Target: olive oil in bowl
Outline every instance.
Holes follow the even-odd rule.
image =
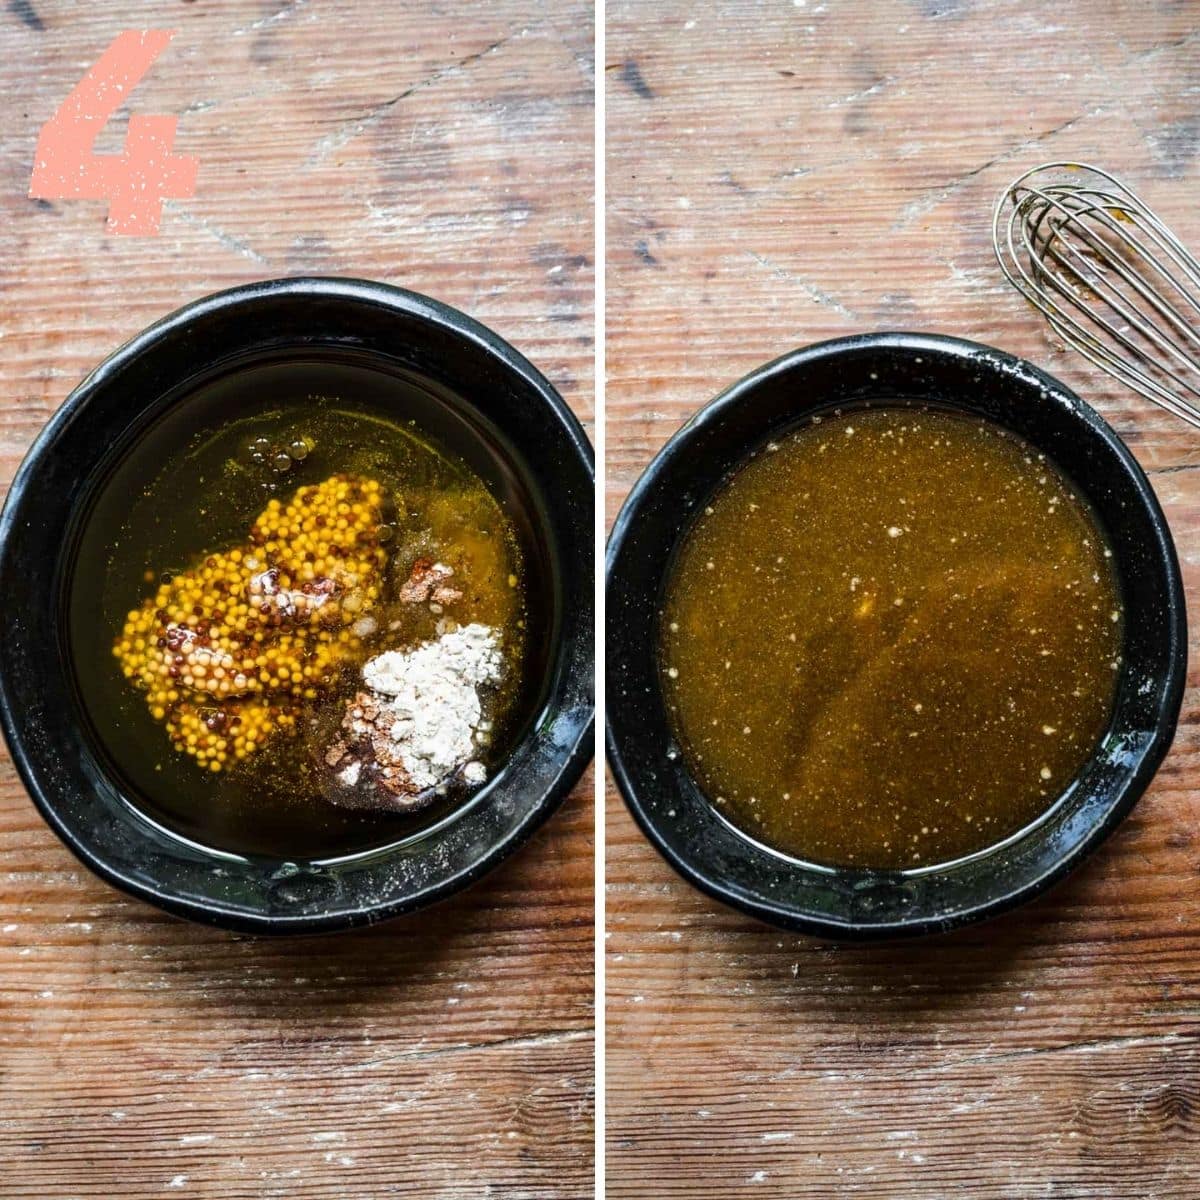
[[[231,371],[171,408],[110,471],[78,531],[78,551],[69,588],[69,632],[78,688],[97,743],[145,816],[189,840],[230,853],[323,860],[353,854],[411,837],[454,815],[503,764],[506,752],[529,722],[542,682],[544,633],[551,619],[538,544],[520,496],[484,436],[423,383],[347,361],[292,360]],[[421,794],[354,795],[365,736],[349,748],[341,731],[363,693],[363,667],[375,655],[433,645],[449,632],[484,627],[495,645],[494,667],[480,691],[469,771]]]

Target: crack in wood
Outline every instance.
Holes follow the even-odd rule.
[[[892,233],[907,228],[913,220],[927,213],[938,206],[971,180],[992,167],[1017,157],[1056,135],[1066,131],[1085,119],[1104,114],[1109,110],[1104,106],[1095,106],[1082,113],[1070,118],[969,170],[947,183],[932,188],[922,189],[923,195],[904,207],[897,222],[891,227]]]
[[[1200,463],[1184,463],[1168,466],[1148,469],[1146,473],[1152,476],[1157,475],[1163,475],[1180,473],[1200,469]]]
[[[226,232],[210,222],[173,202],[167,199],[164,203],[164,209],[182,218],[184,222],[207,233],[226,248],[260,265],[269,266],[269,260],[243,241]]]
[[[384,1055],[365,1061],[350,1069],[376,1070],[381,1064],[431,1060],[459,1054],[512,1049],[536,1049],[594,1039],[595,1031],[590,1027],[585,1029],[548,1031],[543,1033],[475,1042],[452,1043],[429,1050],[420,1049]]]
[[[447,78],[453,77],[475,63],[489,56],[517,38],[525,36],[530,30],[522,29],[494,41],[482,49],[437,69],[424,78],[406,88],[396,95],[371,107],[366,113],[352,119],[317,142],[304,167],[309,168],[319,165],[331,155],[377,124],[394,108],[407,98]]]
[[[236,37],[259,31],[282,20],[306,5],[309,0],[289,0],[291,1],[275,12],[259,19],[246,26],[233,31],[232,36]]]
[[[1148,47],[1129,55],[1129,61],[1134,63],[1170,50],[1187,46],[1193,43],[1200,35],[1200,28],[1176,39]]]
[[[747,255],[759,265],[769,271],[778,278],[794,285],[815,302],[848,319],[857,319],[857,315],[831,295],[809,282],[773,262],[755,251],[746,251]]]

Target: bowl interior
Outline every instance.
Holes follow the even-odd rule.
[[[377,285],[311,280],[261,285],[209,298],[165,320],[116,353],[76,391],[42,434],[15,480],[3,518],[0,577],[24,627],[0,634],[0,710],[17,765],[46,818],[83,860],[113,882],[180,914],[244,928],[272,930],[332,928],[406,911],[463,886],[512,850],[562,799],[587,761],[591,708],[590,550],[592,499],[590,447],[550,384],[510,347],[469,319],[422,297]],[[529,672],[507,759],[479,793],[418,826],[393,827],[357,852],[329,860],[316,852],[238,853],[189,840],[148,816],[144,795],[96,734],[76,684],[87,605],[69,602],[73,578],[102,568],[103,545],[81,536],[90,523],[118,520],[127,499],[196,428],[243,410],[267,389],[298,386],[303,376],[316,391],[348,392],[384,407],[460,457],[486,481],[516,525],[532,582]]]
[[[88,479],[60,560],[65,571],[59,601],[65,605],[66,655],[77,680],[74,713],[91,732],[96,755],[125,797],[146,814],[193,841],[240,854],[321,860],[376,848],[428,833],[436,824],[459,815],[464,798],[450,794],[413,815],[350,812],[327,804],[289,806],[285,813],[260,801],[248,785],[235,806],[211,804],[212,778],[187,761],[162,760],[162,731],[122,678],[110,650],[112,632],[146,593],[139,566],[191,560],[209,548],[201,517],[164,542],[160,527],[162,504],[131,506],[160,477],[164,463],[174,464],[171,488],[203,487],[188,456],[199,431],[227,430],[236,422],[284,412],[301,421],[310,397],[323,397],[364,416],[366,429],[378,430],[377,420],[409,425],[441,451],[465,462],[500,502],[513,525],[525,565],[527,648],[522,685],[512,716],[498,732],[501,755],[527,732],[545,700],[561,611],[561,562],[551,540],[541,496],[531,491],[529,474],[503,430],[484,418],[463,399],[432,381],[358,353],[314,349],[303,355],[283,353],[224,364],[162,400],[131,425]],[[115,578],[111,551],[115,539],[148,548],[129,578]],[[282,482],[281,495],[316,476]],[[481,803],[484,793],[478,792],[465,803]],[[152,493],[163,499],[161,483]],[[194,544],[181,547],[180,535]]]
[[[607,578],[608,747],[615,776],[636,818],[662,853],[691,881],[717,897],[767,920],[831,936],[879,936],[940,930],[997,911],[1047,887],[1101,840],[1136,801],[1169,746],[1181,698],[1186,648],[1182,589],[1170,533],[1143,473],[1109,427],[1073,394],[1029,364],[974,343],[925,335],[884,334],[820,344],[778,360],[736,384],[686,425],[640,479],[615,525],[609,546]],[[986,851],[950,864],[896,872],[837,869],[791,860],[750,840],[716,812],[690,776],[667,721],[657,670],[657,624],[673,555],[696,512],[752,451],[821,410],[898,402],[936,405],[979,415],[1011,430],[1047,454],[1091,503],[1112,545],[1125,605],[1125,642],[1113,718],[1095,754],[1049,812],[1023,831]]]

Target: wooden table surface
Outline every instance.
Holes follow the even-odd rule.
[[[1200,246],[1200,5],[1193,3],[1046,5],[1008,0],[824,3],[813,0],[612,0],[606,50],[608,237],[607,499],[610,520],[633,480],[682,420],[745,371],[799,344],[866,329],[921,329],[974,337],[1029,357],[1058,375],[1106,414],[1149,471],[1177,538],[1190,605],[1200,612],[1200,470],[1200,435],[1122,391],[1076,356],[1056,349],[1036,317],[1001,280],[990,249],[990,208],[1000,189],[1021,170],[1055,158],[1085,158],[1129,176],[1192,247]],[[1000,920],[946,937],[892,946],[836,946],[778,932],[722,909],[678,880],[635,829],[615,793],[608,801],[608,1178],[611,1198],[730,1196],[1107,1200],[1200,1195],[1200,716],[1194,632],[1188,690],[1174,750],[1133,816],[1085,867],[1050,895]]]
[[[202,3],[9,0],[0,12],[0,474],[6,482],[39,428],[92,365],[152,320],[200,294],[251,280],[295,273],[357,274],[410,286],[469,311],[509,339],[549,375],[588,424],[592,413],[592,9],[584,0],[397,5],[325,0],[206,0]],[[587,780],[528,847],[477,887],[428,913],[358,934],[269,942],[186,925],[115,893],[82,869],[39,820],[6,760],[0,770],[0,1196],[45,1198],[194,1196],[558,1200],[591,1195],[593,1090],[592,819]],[[200,162],[196,197],[168,203],[159,237],[123,238],[106,234],[104,203],[27,199],[38,130],[118,32],[129,26],[179,31],[132,98],[134,111],[179,114],[177,149]],[[120,146],[121,127],[103,133],[102,150]]]

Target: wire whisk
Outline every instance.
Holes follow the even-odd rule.
[[[1083,163],[1058,162],[1042,165],[1020,176],[999,197],[993,215],[993,246],[1003,274],[1045,317],[1060,338],[1126,386],[1200,429],[1200,264],[1170,230],[1138,196],[1109,173]]]

